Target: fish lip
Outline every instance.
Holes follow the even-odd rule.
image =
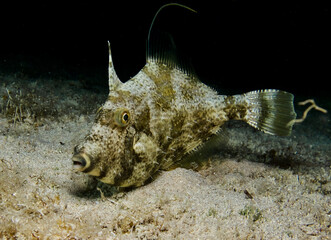
[[[89,165],[89,160],[88,156],[87,156],[84,154],[81,153],[74,155],[72,158],[73,163],[73,167],[75,171],[84,171],[90,164]]]

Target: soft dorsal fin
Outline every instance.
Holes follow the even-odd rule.
[[[112,61],[111,50],[110,43],[108,40],[109,56],[109,64],[108,68],[109,84],[109,90],[110,92],[114,90],[120,85],[122,84],[122,83],[118,77],[115,71],[114,66]]]
[[[152,28],[156,18],[158,14],[164,7],[171,6],[177,6],[185,8],[196,13],[196,11],[184,5],[179,4],[175,3],[171,3],[162,6],[157,12],[154,17],[151,24],[148,35],[147,42],[146,54],[147,62],[154,62],[164,64],[170,67],[179,69],[185,73],[190,76],[195,76],[194,68],[191,63],[189,58],[183,54],[181,54],[177,49],[173,37],[168,33],[160,32],[154,30],[152,33]]]

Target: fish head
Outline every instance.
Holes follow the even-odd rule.
[[[131,164],[130,163],[133,159],[133,147],[136,135],[136,130],[134,126],[134,121],[132,113],[132,106],[120,96],[109,96],[108,99],[103,106],[98,109],[96,116],[95,121],[90,132],[85,138],[83,142],[75,147],[72,159],[74,167],[74,170],[86,173],[96,177],[102,181],[111,184],[118,185],[119,181],[123,180],[126,176],[124,175],[130,173]]]
[[[103,106],[98,109],[94,123],[89,133],[85,138],[85,140],[74,148],[74,154],[72,158],[74,169],[76,171],[86,173],[97,178],[101,181],[111,185],[124,186],[133,185],[134,180],[129,181],[133,171],[135,157],[133,148],[137,137],[136,135],[135,118],[133,112],[142,108],[142,104],[137,105],[135,101],[136,97],[129,89],[124,89],[131,84],[121,82],[116,73],[112,62],[111,49],[108,41],[109,53],[109,95],[107,100]]]

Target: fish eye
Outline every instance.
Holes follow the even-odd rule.
[[[130,114],[128,110],[128,109],[123,108],[119,108],[115,111],[114,116],[114,118],[115,124],[121,127],[123,127],[127,126],[130,120]]]
[[[122,114],[122,123],[127,123],[129,119],[129,114],[125,112]]]

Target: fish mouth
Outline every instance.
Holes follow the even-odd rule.
[[[81,153],[74,155],[72,158],[73,163],[73,167],[75,171],[83,171],[89,167],[90,163],[90,159],[87,155],[83,153]]]

